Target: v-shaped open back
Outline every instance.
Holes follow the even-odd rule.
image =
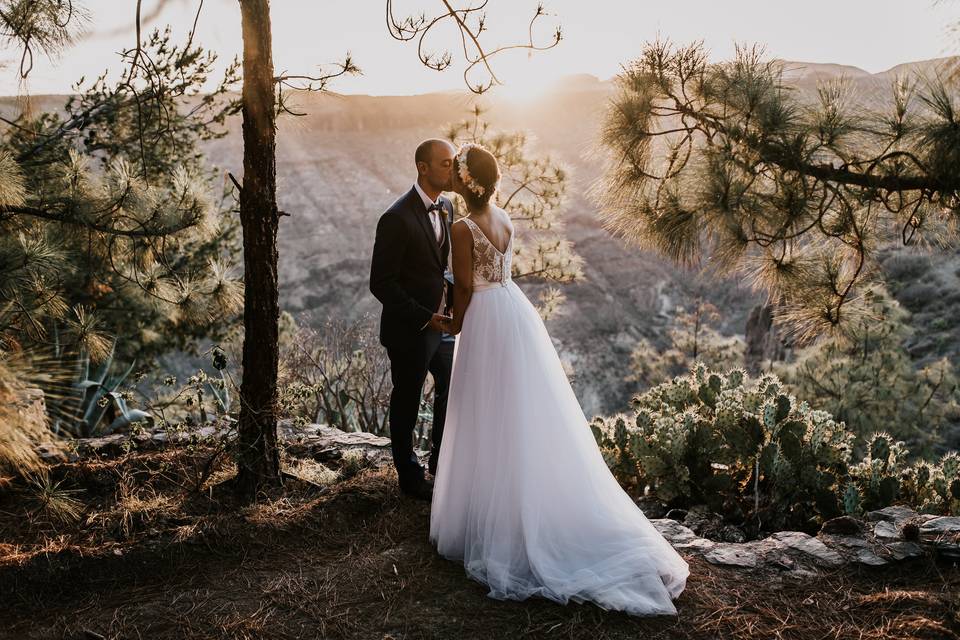
[[[473,238],[473,277],[475,290],[478,285],[493,283],[505,284],[510,281],[513,238],[514,233],[512,229],[505,251],[500,251],[479,227],[476,223],[468,218],[462,218],[470,230]]]

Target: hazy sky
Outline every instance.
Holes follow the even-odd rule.
[[[960,54],[960,37],[950,35],[946,27],[960,16],[960,1],[939,3],[932,0],[682,0],[546,0],[547,10],[555,15],[543,20],[542,36],[548,39],[557,21],[563,26],[564,40],[556,49],[529,57],[524,54],[501,60],[495,68],[513,89],[542,85],[566,74],[586,72],[606,79],[642,50],[643,43],[660,35],[680,44],[703,38],[714,59],[729,58],[736,42],[763,43],[772,57],[803,61],[850,64],[876,73],[903,62]],[[317,64],[334,61],[350,50],[364,75],[338,80],[332,89],[341,93],[411,94],[462,87],[462,65],[440,74],[424,68],[418,63],[415,44],[395,42],[388,34],[385,23],[385,0],[272,0],[275,63],[278,72],[315,73]],[[89,10],[88,34],[56,60],[38,59],[28,87],[33,94],[67,92],[71,84],[83,74],[89,78],[105,68],[117,69],[117,52],[133,44],[134,0],[74,0]],[[196,39],[228,59],[240,52],[239,6],[236,0],[205,0]],[[536,5],[535,0],[489,0],[487,46],[516,42],[526,37],[526,24]],[[184,39],[199,0],[170,0],[155,24],[173,24],[177,38]],[[439,0],[395,0],[397,14],[435,12],[442,6]],[[8,49],[0,57],[8,65],[2,72],[1,94],[17,92],[16,63]],[[451,29],[437,31],[427,48],[439,51],[458,44]],[[145,14],[160,0],[144,0]]]

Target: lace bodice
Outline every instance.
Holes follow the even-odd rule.
[[[469,226],[473,240],[473,283],[475,290],[478,285],[484,285],[495,283],[504,285],[511,281],[511,273],[513,238],[512,230],[505,250],[502,254],[486,236],[476,223],[468,218],[462,218],[463,222]]]

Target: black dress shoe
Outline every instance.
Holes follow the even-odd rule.
[[[431,481],[424,479],[420,479],[418,482],[410,486],[401,486],[401,492],[406,495],[419,499],[432,501],[433,484]]]

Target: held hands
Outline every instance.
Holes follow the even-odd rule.
[[[452,316],[434,313],[428,325],[430,329],[440,332],[451,333]]]

